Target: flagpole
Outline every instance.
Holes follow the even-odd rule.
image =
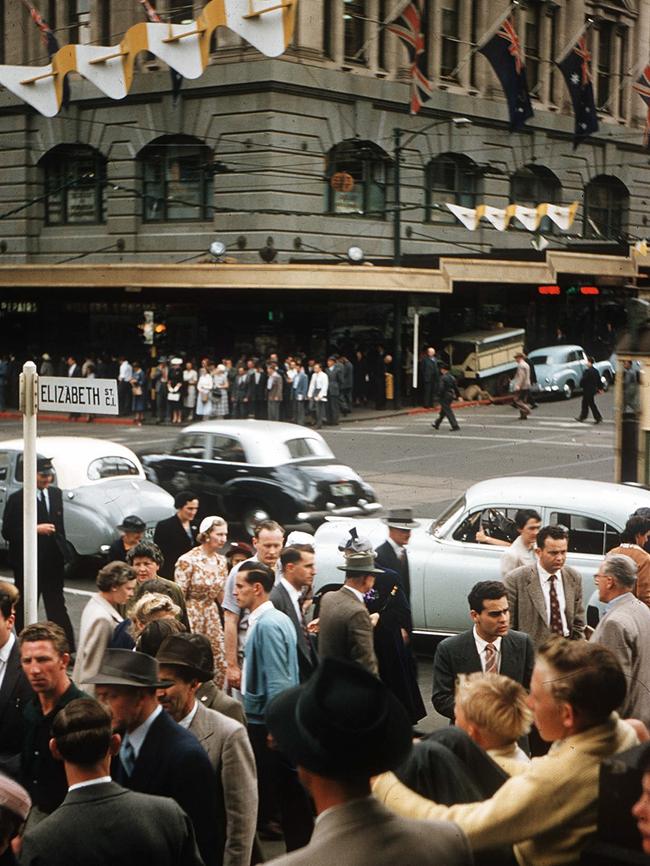
[[[584,25],[574,34],[566,47],[554,61],[557,66],[565,59],[581,37],[595,24],[595,18],[588,18]]]
[[[506,11],[501,15],[496,23],[493,23],[462,60],[452,71],[449,76],[450,79],[454,79],[466,65],[470,62],[472,58],[489,40],[498,30],[501,25],[510,15],[514,9],[520,5],[519,0],[512,0]]]

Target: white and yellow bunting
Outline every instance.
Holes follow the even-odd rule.
[[[145,51],[151,52],[184,78],[193,79],[199,78],[209,63],[211,35],[219,27],[227,27],[267,57],[278,57],[285,51],[293,36],[298,0],[210,0],[196,20],[189,24],[139,23],[128,29],[119,45],[105,46],[68,44],[62,47],[53,56],[50,64],[40,67],[0,65],[0,84],[47,117],[55,116],[62,106],[65,75],[76,71],[110,99],[123,99],[131,89],[137,55]]]
[[[499,231],[506,231],[513,217],[529,231],[533,232],[537,231],[543,218],[547,217],[562,230],[567,231],[574,222],[579,203],[574,201],[570,206],[562,206],[546,203],[541,204],[534,208],[513,204],[502,209],[482,204],[473,209],[446,202],[447,209],[471,232],[477,229],[481,220],[485,219],[495,228]]]

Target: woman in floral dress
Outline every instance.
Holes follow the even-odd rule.
[[[192,632],[204,634],[210,641],[214,655],[215,665],[214,681],[220,689],[225,684],[226,666],[223,631],[218,604],[222,603],[225,584],[228,573],[226,558],[217,552],[223,547],[227,539],[227,524],[223,518],[216,516],[209,516],[202,521],[197,539],[199,545],[181,556],[176,563],[174,579],[185,595],[188,614]]]

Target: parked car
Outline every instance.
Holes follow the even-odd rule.
[[[38,438],[37,445],[38,454],[52,459],[56,474],[54,483],[62,489],[66,536],[78,555],[82,557],[100,555],[103,548],[120,536],[117,527],[128,514],[137,514],[147,525],[147,534],[152,538],[156,523],[174,513],[173,498],[166,492],[146,479],[141,462],[129,448],[109,440],[84,437],[55,436]],[[8,497],[23,485],[23,440],[14,439],[0,442],[0,520]],[[6,542],[0,537],[0,545],[6,548]]]
[[[305,523],[316,525],[328,515],[370,515],[382,509],[373,491],[354,470],[338,461],[323,438],[312,429],[289,423],[249,420],[203,421],[183,429],[169,452],[140,455],[148,478],[173,494],[186,489],[192,490],[200,499],[200,514],[219,514],[229,521],[243,524],[249,534],[260,519],[273,518],[285,526]]]
[[[526,330],[520,328],[512,329],[501,328],[488,331],[481,331],[465,333],[443,338],[443,352],[447,357],[451,365],[451,370],[463,392],[464,399],[475,399],[484,391],[493,396],[508,394],[509,383],[516,369],[515,353],[523,351]]]
[[[420,526],[413,531],[408,549],[414,629],[419,633],[444,635],[459,632],[469,627],[467,596],[472,586],[480,580],[501,580],[500,558],[505,548],[476,541],[476,532],[482,527],[492,535],[507,540],[515,539],[514,515],[519,508],[534,508],[542,515],[542,524],[561,524],[569,528],[569,552],[567,563],[582,574],[585,606],[594,591],[594,575],[605,553],[619,544],[621,532],[629,515],[640,507],[650,507],[650,491],[611,483],[561,478],[529,477],[507,477],[482,481],[472,486],[435,520],[419,520]],[[375,548],[385,540],[388,530],[380,520],[329,519],[315,534],[317,573],[314,588],[341,581],[341,574],[335,567],[343,562],[338,547],[354,525],[360,535],[369,536]]]
[[[536,393],[559,396],[570,399],[576,391],[580,390],[580,381],[587,366],[587,356],[583,348],[577,345],[559,345],[539,348],[529,353],[528,358],[534,363],[537,380],[537,386]],[[593,364],[601,376],[603,390],[607,390],[614,380],[615,369],[609,359]]]

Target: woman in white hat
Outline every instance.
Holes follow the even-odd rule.
[[[201,522],[197,538],[198,546],[179,557],[176,563],[174,580],[184,593],[192,632],[205,635],[210,641],[214,656],[214,681],[220,688],[224,687],[226,671],[223,630],[220,615],[219,606],[223,600],[225,584],[228,574],[226,558],[217,552],[226,544],[228,528],[226,521],[218,516],[208,516]]]
[[[207,420],[211,417],[213,410],[212,399],[213,377],[207,366],[207,362],[203,362],[199,374],[197,385],[196,417]]]
[[[213,414],[218,418],[223,418],[227,415],[229,410],[228,403],[228,392],[229,382],[226,367],[222,364],[218,364],[213,375],[213,388],[212,392]]]

